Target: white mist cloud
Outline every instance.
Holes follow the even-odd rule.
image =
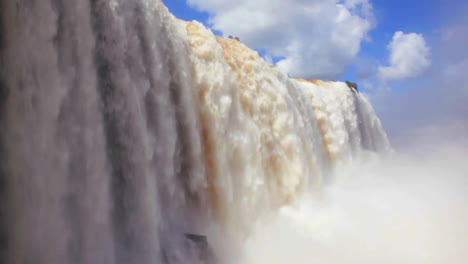
[[[361,43],[366,40],[367,34],[373,26],[373,17],[372,6],[368,0],[294,0],[290,1],[278,0],[241,0],[237,1],[227,0],[187,0],[189,4],[201,10],[207,11],[212,15],[209,22],[213,28],[221,31],[226,35],[238,36],[245,43],[254,48],[266,49],[268,52],[267,56],[286,57],[277,65],[294,76],[329,79],[333,79],[339,77],[353,61],[359,52]]]
[[[436,151],[422,152],[412,155],[393,154],[387,157],[364,159],[362,163],[358,161],[337,171],[336,180],[318,197],[306,197],[296,205],[283,208],[279,213],[258,225],[257,232],[247,240],[242,264],[281,264],[285,263],[304,264],[316,263],[339,264],[368,264],[373,263],[396,264],[465,264],[468,257],[468,208],[466,204],[468,200],[468,166],[464,157],[466,144],[439,144]],[[420,142],[425,146],[438,139],[433,137],[428,142]],[[414,146],[418,151],[420,146]]]
[[[422,34],[410,33],[406,34],[400,31],[395,33],[391,42],[387,48],[390,52],[389,61],[389,66],[383,66],[379,67],[378,72],[380,79],[385,81],[402,80],[420,76],[431,66],[430,54],[430,50]]]

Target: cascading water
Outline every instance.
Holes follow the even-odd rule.
[[[291,78],[266,62],[255,52],[236,40],[218,37],[197,22],[184,22],[173,17],[159,0],[124,1],[114,0],[75,1],[51,0],[17,0],[0,3],[0,235],[0,259],[2,263],[34,263],[39,264],[64,263],[139,263],[194,263],[206,261],[206,256],[199,260],[200,242],[207,238],[215,255],[223,255],[217,262],[231,262],[241,250],[260,218],[295,203],[305,196],[319,197],[338,169],[372,151],[387,152],[390,148],[384,131],[367,98],[343,83]]]

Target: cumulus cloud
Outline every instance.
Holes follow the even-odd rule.
[[[430,54],[430,50],[422,34],[410,33],[406,34],[400,31],[395,33],[391,42],[387,48],[390,52],[389,61],[389,66],[383,66],[379,67],[378,72],[380,79],[387,81],[408,79],[422,75],[431,65]]]
[[[267,49],[267,55],[273,57],[284,57],[285,59],[279,62],[278,66],[294,76],[329,79],[338,78],[354,60],[360,50],[361,43],[367,39],[367,33],[373,28],[373,17],[372,6],[368,0],[293,0],[289,1],[279,0],[186,0],[190,5],[200,10],[209,12],[211,16],[209,23],[214,29],[222,31],[226,35],[238,36],[245,43],[254,49]]]

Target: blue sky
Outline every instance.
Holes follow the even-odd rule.
[[[468,0],[329,0],[269,0],[187,0],[163,0],[173,14],[184,20],[199,20],[219,34],[239,36],[244,43],[265,55],[282,58],[278,65],[293,76],[339,80],[351,80],[357,82],[362,90],[370,95],[376,108],[389,131],[391,137],[418,127],[427,126],[460,119],[468,125],[468,87],[465,76],[468,71],[468,10]]]
[[[447,1],[437,0],[430,0],[422,2],[419,0],[375,0],[370,2],[372,5],[375,18],[375,24],[373,29],[369,30],[368,35],[369,40],[361,41],[361,48],[356,58],[362,58],[375,62],[384,64],[388,57],[387,46],[391,41],[394,33],[398,31],[419,33],[423,35],[429,46],[433,41],[435,46],[437,41],[436,36],[441,27],[449,21],[451,16],[457,12],[457,6],[461,6],[464,1],[458,0],[451,0]],[[206,25],[211,26],[209,22],[209,17],[217,15],[215,12],[205,11],[195,8],[191,5],[187,4],[185,0],[163,0],[172,13],[178,17],[185,20],[197,20],[202,22]],[[353,63],[348,63],[346,70],[339,77],[340,80],[348,79],[355,80],[359,78],[355,75],[359,71]],[[262,52],[268,48],[257,47],[253,47]],[[222,34],[220,30],[215,30],[218,34]]]
[[[193,20],[197,20],[206,23],[207,19],[208,21],[209,16],[208,12],[204,12],[198,11],[191,7],[186,4],[186,0],[163,0],[164,3],[174,15],[181,19],[189,21]]]

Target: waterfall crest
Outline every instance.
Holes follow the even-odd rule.
[[[176,19],[159,0],[128,1],[110,0],[80,1],[46,0],[33,1],[20,0],[0,2],[0,263],[56,263],[168,263],[195,262],[196,254],[184,233],[207,234],[208,238],[219,242],[214,248],[233,247],[246,236],[257,216],[292,202],[306,192],[319,192],[335,166],[354,159],[364,151],[388,151],[389,145],[385,133],[367,98],[343,83],[314,80],[294,79],[265,62],[257,53],[236,40],[218,37],[198,22],[186,22]]]

